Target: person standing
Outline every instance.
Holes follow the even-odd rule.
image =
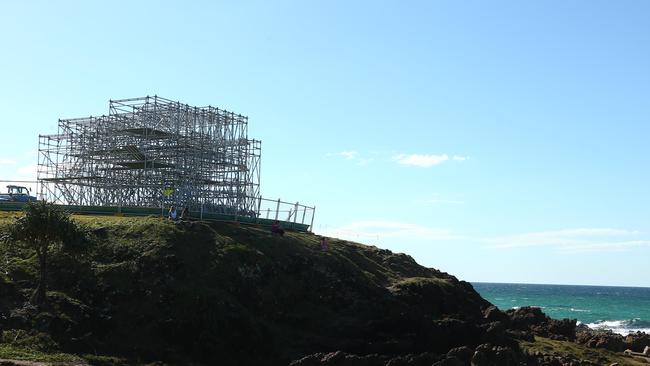
[[[175,206],[171,206],[168,213],[168,219],[172,221],[176,221],[177,219],[177,212]]]
[[[180,216],[180,220],[185,221],[185,220],[189,220],[190,217],[188,208],[186,207],[184,207],[182,211]]]
[[[321,248],[321,250],[326,251],[329,249],[329,239],[326,237],[322,237],[320,242]]]

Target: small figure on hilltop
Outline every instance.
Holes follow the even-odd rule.
[[[285,231],[281,228],[278,220],[277,220],[272,224],[271,229],[272,236],[273,235],[277,235],[282,237],[284,235]]]
[[[186,207],[184,207],[182,211],[180,216],[180,220],[184,221],[188,221],[190,218],[189,209]]]
[[[168,213],[168,219],[172,221],[176,221],[178,217],[177,212],[175,206],[171,206]]]
[[[323,251],[327,251],[329,248],[329,239],[326,237],[322,237],[320,241],[321,249]]]

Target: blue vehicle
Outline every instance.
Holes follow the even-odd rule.
[[[11,185],[7,186],[8,193],[4,194],[0,194],[0,203],[5,202],[33,202],[37,201],[37,198],[33,196],[30,196],[29,191],[30,191],[27,187],[21,186]]]

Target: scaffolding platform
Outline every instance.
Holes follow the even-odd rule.
[[[160,208],[172,206],[185,207],[192,211],[218,214],[256,217],[260,209],[260,175],[261,141],[248,138],[248,120],[246,116],[211,106],[198,107],[155,96],[109,101],[109,115],[58,120],[58,133],[39,136],[38,178],[41,198],[60,204],[75,206]]]

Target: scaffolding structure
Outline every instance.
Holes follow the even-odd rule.
[[[260,175],[261,141],[248,139],[248,117],[214,107],[196,107],[156,96],[109,101],[109,115],[59,120],[57,134],[39,136],[38,178],[41,197],[53,202],[71,205],[133,207],[166,207],[174,205],[196,211],[255,216],[260,209]]]

